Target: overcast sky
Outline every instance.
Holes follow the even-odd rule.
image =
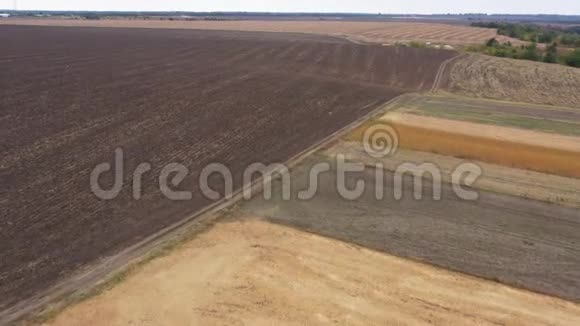
[[[565,14],[580,15],[580,0],[529,0],[525,1],[517,0],[494,0],[480,1],[458,0],[405,0],[401,1],[373,0],[250,0],[243,1],[238,0],[98,0],[0,0],[0,9],[13,9],[17,1],[19,10],[111,10],[134,11],[257,11],[280,12],[342,12],[375,13],[477,13],[550,14]]]

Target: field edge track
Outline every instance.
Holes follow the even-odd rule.
[[[466,57],[468,55],[465,53],[457,53],[457,55],[444,61],[440,66],[437,73],[432,87],[430,91],[430,93],[435,93],[439,90],[448,66],[453,62],[462,58]]]
[[[36,316],[49,314],[54,311],[59,311],[74,302],[74,298],[83,298],[91,295],[92,291],[123,272],[147,259],[154,249],[173,240],[179,240],[197,226],[207,221],[224,209],[230,208],[243,199],[243,191],[250,188],[254,194],[261,190],[264,184],[264,175],[235,191],[231,199],[223,199],[209,206],[204,208],[135,244],[117,254],[104,259],[58,283],[53,287],[0,312],[0,325],[10,324],[25,320]],[[397,96],[377,107],[366,114],[289,159],[285,163],[285,167],[292,168],[299,164],[312,154],[322,149],[361,125],[366,121],[384,113],[392,109],[391,105],[409,93],[405,93]],[[270,175],[276,175],[277,169],[266,172]],[[271,183],[275,178],[270,179]],[[72,302],[67,302],[69,298]]]

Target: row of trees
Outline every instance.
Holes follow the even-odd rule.
[[[489,55],[518,59],[536,61],[540,61],[548,63],[557,63],[575,67],[580,67],[580,47],[572,51],[566,49],[562,51],[558,49],[558,44],[554,42],[544,49],[539,49],[536,43],[531,43],[530,45],[514,46],[509,42],[501,44],[494,38],[492,38],[483,45],[478,47],[471,47],[467,49],[468,51],[484,53]]]
[[[567,28],[548,26],[529,24],[523,24],[496,22],[477,22],[472,24],[472,26],[497,29],[498,34],[507,36],[521,40],[531,42],[549,44],[556,42],[563,46],[570,47],[580,47],[580,27],[576,26]]]

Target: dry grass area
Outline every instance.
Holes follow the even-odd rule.
[[[472,122],[487,125],[491,125],[538,131],[555,134],[573,136],[580,136],[580,110],[573,108],[514,102],[457,96],[450,96],[439,94],[409,94],[404,97],[400,97],[392,108],[399,112],[445,119]]]
[[[453,93],[471,97],[480,97],[530,103],[556,105],[580,108],[580,69],[553,64],[549,64],[527,61],[492,57],[478,54],[470,54],[453,62],[448,68],[443,84],[443,88]]]
[[[580,208],[580,179],[563,177],[549,174],[486,163],[477,160],[476,164],[482,168],[482,174],[471,187],[481,190],[536,200],[574,208]],[[344,155],[347,160],[355,162],[361,162],[368,166],[375,166],[379,163],[388,171],[394,172],[404,163],[413,163],[418,166],[425,162],[436,164],[441,173],[442,181],[449,183],[453,182],[452,175],[458,165],[466,162],[464,159],[432,153],[400,149],[393,155],[383,158],[373,158],[365,152],[360,142],[342,141],[325,151],[326,155],[334,158],[339,154]],[[428,172],[426,167],[422,167],[422,171]],[[431,176],[425,172],[426,177]]]
[[[220,223],[167,256],[153,261],[113,289],[67,310],[47,325],[214,325],[218,324],[285,325],[339,324],[348,325],[411,324],[470,324],[487,325],[508,324],[531,325],[567,325],[580,323],[580,306],[558,299],[539,295],[379,253],[352,245],[281,226],[248,218],[231,220]]]
[[[386,43],[412,41],[428,41],[449,44],[479,44],[493,37],[497,37],[503,40],[508,38],[497,35],[495,31],[491,29],[433,23],[391,22],[367,22],[303,21],[179,21],[141,20],[122,20],[118,19],[93,21],[79,20],[49,19],[9,19],[0,21],[0,24],[68,26],[121,27],[148,28],[199,29],[216,30],[228,30],[251,31],[278,32],[309,33],[342,36],[358,41],[377,43]],[[509,39],[513,42],[518,43],[518,41]]]

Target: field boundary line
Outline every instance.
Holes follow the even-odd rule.
[[[446,60],[442,63],[441,64],[439,68],[432,87],[430,91],[430,93],[436,93],[439,88],[446,70],[447,66],[452,62],[459,59],[467,56],[467,54],[465,53],[461,53],[451,58]]]
[[[262,176],[249,184],[243,185],[235,191],[231,199],[223,199],[214,203],[155,233],[114,255],[87,266],[48,289],[16,304],[0,312],[0,325],[11,324],[66,308],[76,298],[83,298],[101,285],[105,284],[115,276],[146,260],[156,247],[161,246],[172,241],[182,239],[188,232],[193,232],[195,227],[210,220],[221,211],[231,207],[243,199],[243,191],[249,187],[254,195],[261,191],[264,184],[264,177]],[[387,112],[393,104],[409,93],[403,93],[382,104],[378,104],[375,109],[336,131],[304,150],[293,156],[285,162],[285,167],[292,168],[301,163],[312,154],[321,150],[358,127],[368,120]],[[280,172],[280,168],[268,171],[272,175]],[[364,107],[369,107],[376,104],[369,104]],[[273,176],[269,182],[276,180]]]

